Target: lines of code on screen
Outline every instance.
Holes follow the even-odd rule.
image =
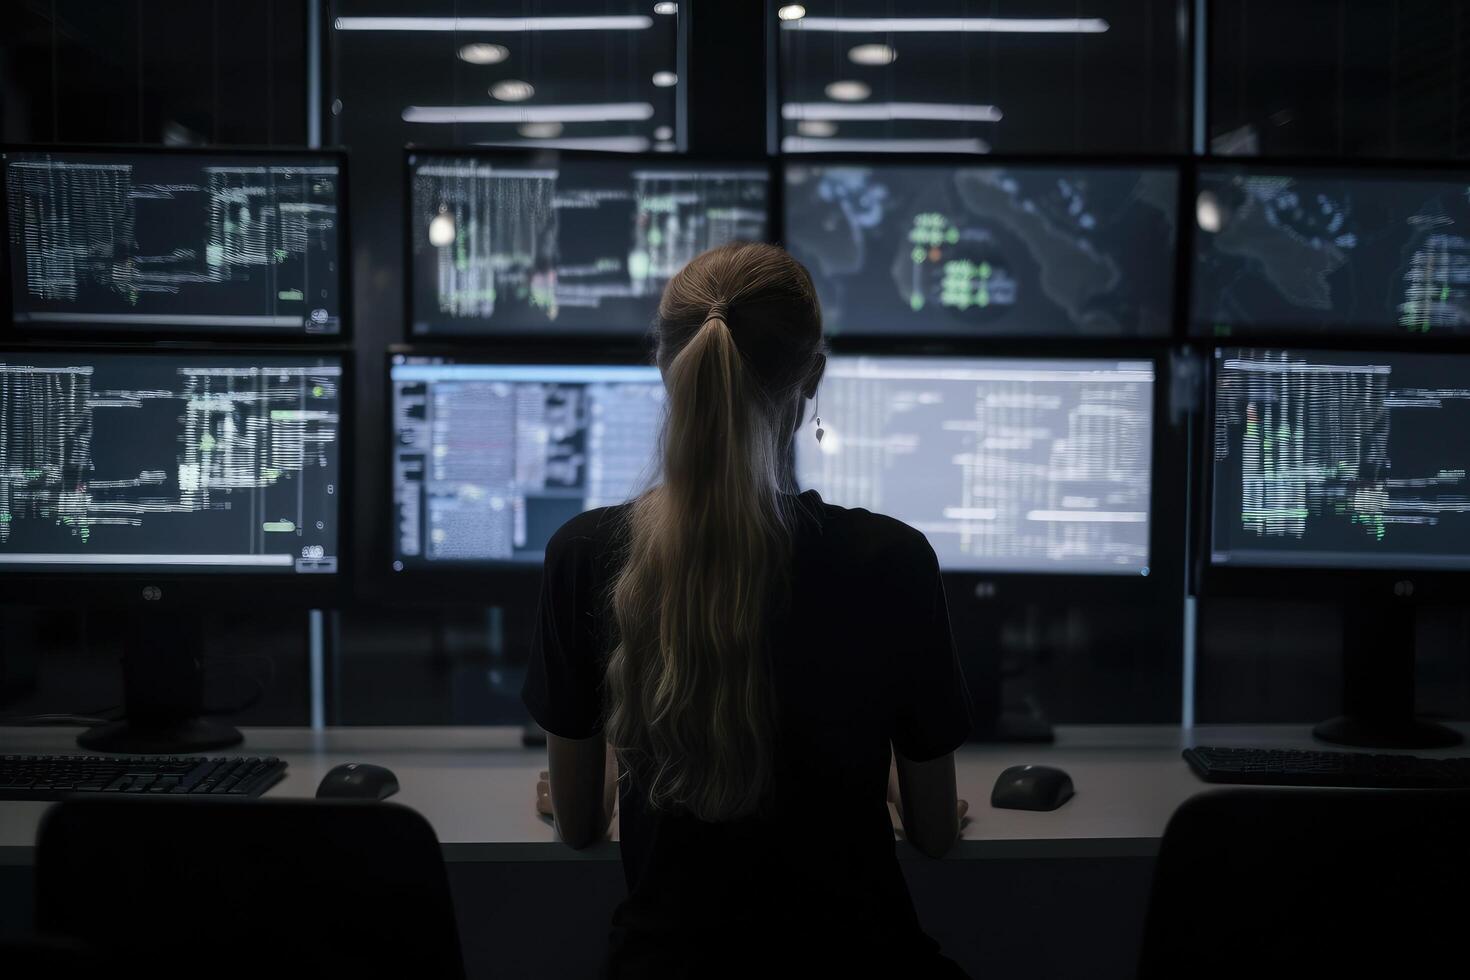
[[[16,322],[38,329],[89,329],[154,335],[165,332],[333,335],[341,329],[339,168],[334,159],[177,153],[57,152],[7,153],[5,171],[12,312]]]
[[[501,163],[476,158],[416,157],[411,159],[410,247],[412,256],[413,332],[417,335],[565,332],[641,335],[651,327],[665,283],[696,254],[733,240],[767,240],[769,175],[765,169],[676,162],[566,161],[554,166]]]
[[[1212,560],[1218,564],[1359,568],[1470,568],[1470,486],[1465,478],[1470,459],[1470,358],[1464,355],[1374,354],[1221,348],[1216,354],[1213,467]]]
[[[394,438],[394,571],[458,562],[541,563],[548,540],[563,523],[585,510],[620,503],[639,493],[653,477],[664,390],[657,368],[641,366],[529,365],[446,363],[444,359],[405,357],[391,367]]]
[[[316,573],[336,571],[341,366],[337,360],[233,355],[0,352],[0,568],[91,572],[142,570]]]
[[[1374,171],[1352,173],[1299,170],[1260,170],[1241,165],[1201,168],[1197,186],[1192,283],[1192,331],[1198,335],[1227,337],[1241,332],[1421,336],[1427,334],[1470,334],[1470,176]]]
[[[1168,336],[1173,302],[1178,174],[1168,168],[786,164],[784,186],[785,233],[791,253],[811,270],[829,332],[837,334],[910,334],[936,336]]]
[[[821,386],[820,405],[826,435],[818,444],[806,428],[796,442],[800,485],[817,489],[828,502],[887,514],[925,532],[943,568],[956,571],[1148,574],[1154,369],[1151,363],[1090,360],[833,357]]]

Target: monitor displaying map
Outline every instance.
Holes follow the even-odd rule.
[[[1349,169],[1245,163],[1201,166],[1196,183],[1190,329],[1196,336],[1366,335],[1381,336],[1470,335],[1470,170]]]
[[[822,306],[829,334],[955,337],[1156,337],[1170,334],[1176,262],[1178,173],[1169,165],[1059,164],[958,165],[953,162],[801,162],[786,163],[784,174],[785,245],[812,273]]]

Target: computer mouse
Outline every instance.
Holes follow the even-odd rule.
[[[396,777],[391,771],[383,767],[364,763],[347,763],[335,767],[323,778],[316,792],[318,798],[383,800],[396,793],[399,787]]]
[[[1060,769],[1038,765],[1021,765],[1008,768],[1000,774],[992,790],[991,805],[998,808],[1049,811],[1057,809],[1074,796],[1074,789],[1070,776]]]

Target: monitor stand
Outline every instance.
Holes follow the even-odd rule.
[[[1006,661],[1001,651],[1002,645],[1001,615],[988,605],[972,604],[961,628],[981,638],[972,655],[964,658],[963,669],[970,697],[975,726],[969,741],[988,743],[1021,743],[1042,744],[1055,742],[1054,729],[1035,696],[1014,690],[1018,685],[1007,682],[1026,679],[1026,670],[1022,665]]]
[[[1423,749],[1455,746],[1463,740],[1458,732],[1415,716],[1415,604],[1406,598],[1389,601],[1364,599],[1343,606],[1343,715],[1317,724],[1313,734],[1323,741],[1357,747],[1403,749]]]
[[[202,659],[204,644],[204,617],[188,612],[150,612],[132,613],[124,633],[123,670],[125,718],[86,730],[76,739],[82,748],[105,752],[151,754],[191,754],[237,745],[244,739],[234,726],[199,716],[204,706],[204,677]]]
[[[998,742],[1048,744],[1055,742],[1055,730],[1038,705],[1031,699],[1026,699],[1024,711],[1003,710],[999,718],[992,739]]]

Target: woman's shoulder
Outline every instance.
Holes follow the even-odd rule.
[[[859,507],[847,508],[823,501],[815,491],[808,491],[801,495],[802,503],[816,517],[823,539],[837,538],[874,556],[902,558],[907,557],[933,557],[932,547],[922,532],[895,518]]]
[[[552,535],[547,546],[547,564],[572,557],[597,553],[609,548],[626,523],[626,516],[631,504],[626,504],[596,508],[582,512],[566,522]]]

